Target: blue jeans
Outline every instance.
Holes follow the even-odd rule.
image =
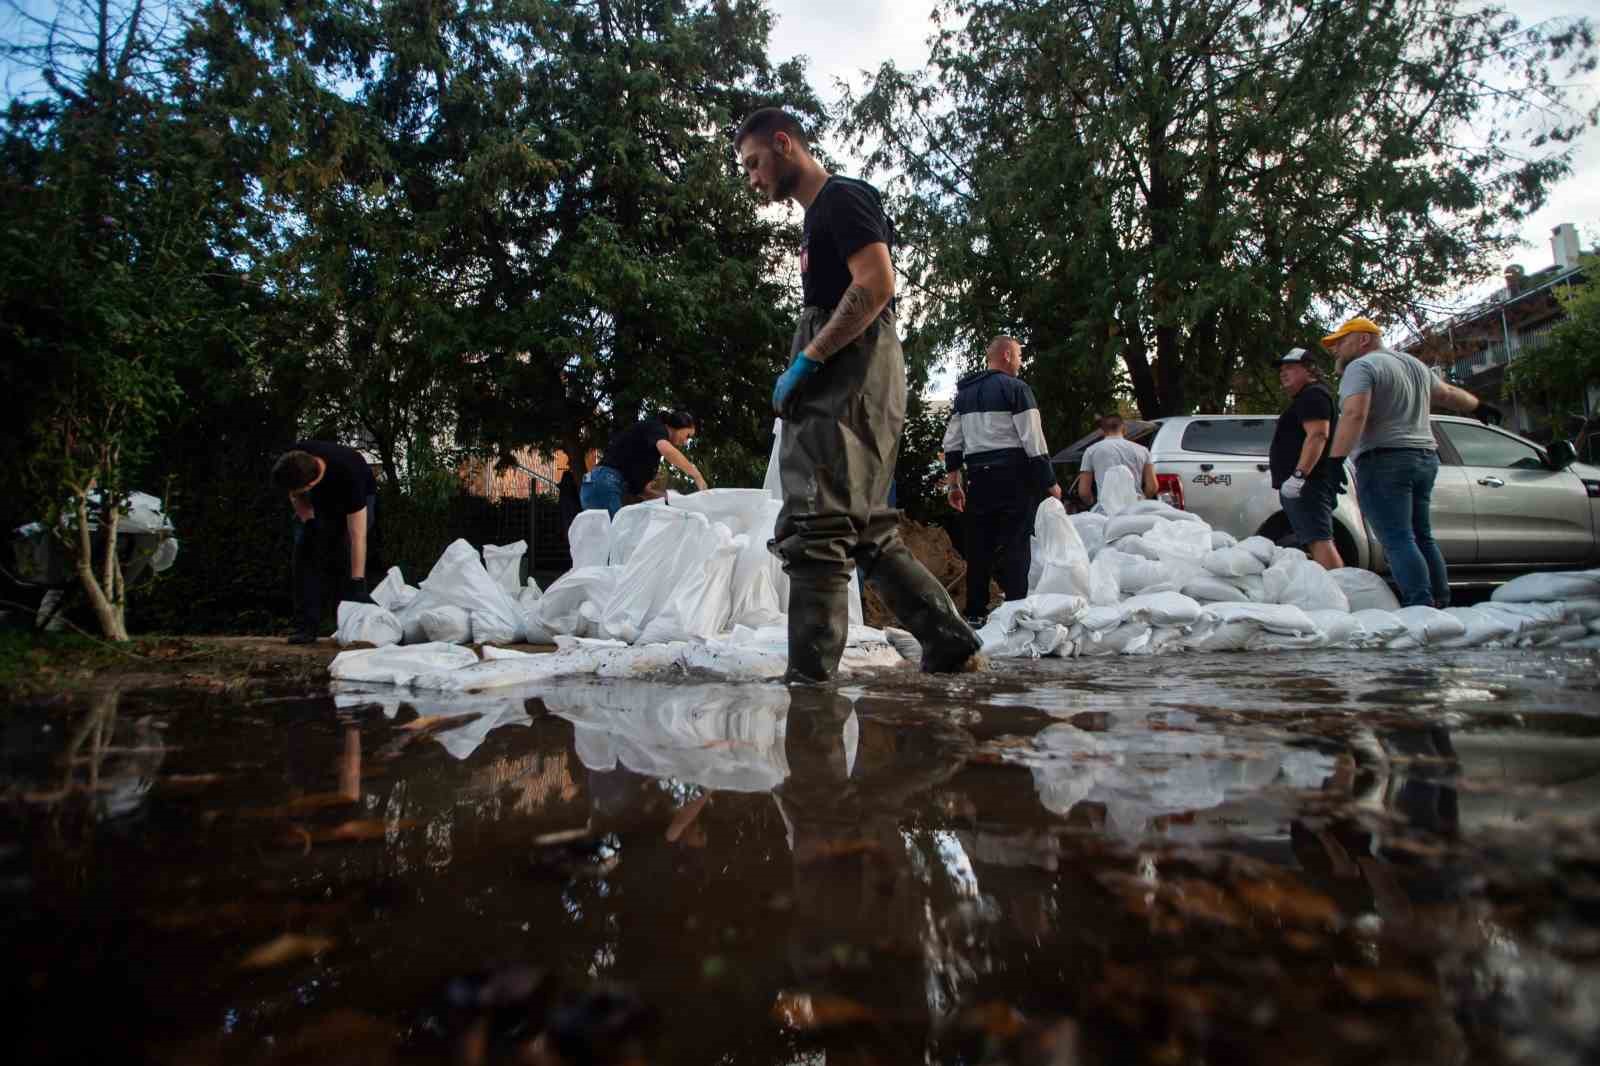
[[[613,519],[623,505],[623,497],[626,486],[623,476],[618,470],[604,465],[594,468],[585,475],[580,486],[580,502],[585,510],[605,509]]]
[[[1439,467],[1437,453],[1428,449],[1396,448],[1364,452],[1356,461],[1357,496],[1363,515],[1385,551],[1402,606],[1422,605],[1443,608],[1450,604],[1446,564],[1431,532],[1431,495]]]

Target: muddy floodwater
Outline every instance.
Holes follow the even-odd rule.
[[[0,709],[0,906],[12,1062],[423,1062],[890,1063],[1592,1063],[1600,1060],[1600,683],[1594,654],[1532,650],[1431,653],[1324,652],[999,663],[992,674],[934,680],[892,671],[821,690],[677,680],[576,682],[434,700],[361,686],[240,701],[144,688]]]

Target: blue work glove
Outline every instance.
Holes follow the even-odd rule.
[[[782,414],[790,396],[800,384],[821,370],[823,363],[810,358],[803,351],[795,355],[789,366],[776,382],[772,396],[772,403],[775,414]]]
[[[1283,498],[1292,500],[1300,497],[1306,484],[1306,478],[1296,476],[1292,476],[1282,483],[1280,491]]]

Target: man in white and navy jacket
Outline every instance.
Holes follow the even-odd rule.
[[[981,626],[988,610],[989,584],[999,555],[998,580],[1007,601],[1026,597],[1031,557],[1030,539],[1036,507],[1044,495],[1061,496],[1049,459],[1037,404],[1031,388],[1016,376],[1021,367],[1022,346],[1015,337],[999,336],[987,347],[987,370],[961,378],[943,443],[947,473],[947,490],[951,506],[966,514],[967,615],[970,625]]]

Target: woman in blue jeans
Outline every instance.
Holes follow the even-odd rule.
[[[580,500],[585,510],[604,509],[613,517],[623,505],[624,496],[643,496],[663,459],[690,477],[700,490],[709,487],[698,469],[681,450],[698,431],[698,420],[688,411],[659,412],[655,417],[636,424],[612,439],[599,465],[586,474],[580,486]]]

